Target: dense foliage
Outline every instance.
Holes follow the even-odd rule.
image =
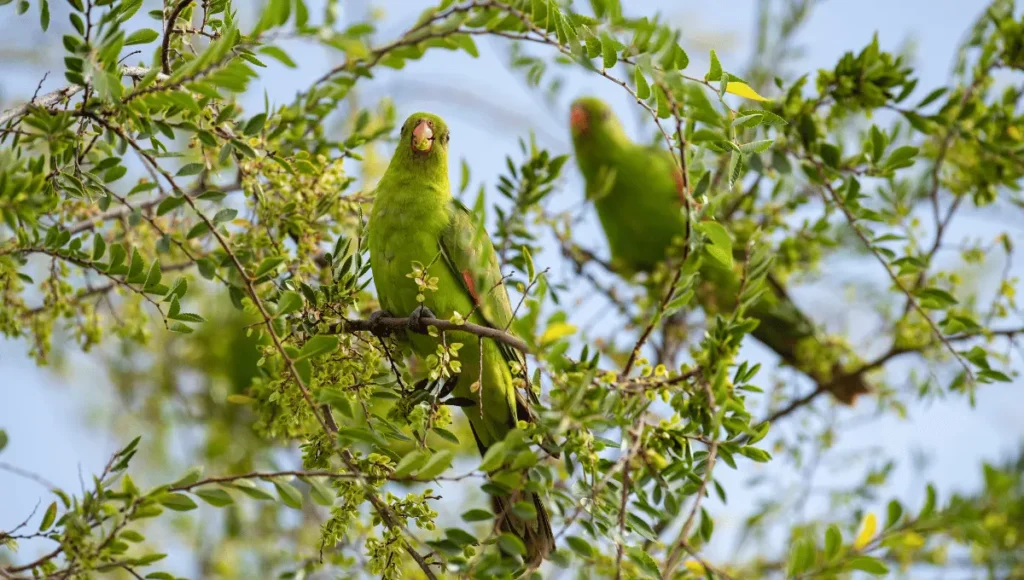
[[[380,41],[373,21],[340,24],[336,0],[314,15],[302,0],[270,0],[246,27],[229,0],[170,0],[147,13],[141,0],[68,0],[64,88],[0,113],[0,328],[45,365],[71,342],[105,360],[124,400],[151,428],[132,439],[77,493],[62,489],[24,525],[0,532],[0,577],[84,578],[107,573],[161,579],[169,530],[181,534],[202,577],[328,576],[507,577],[521,568],[522,544],[513,535],[493,533],[485,494],[507,494],[529,483],[551,510],[558,549],[537,575],[567,568],[587,577],[845,577],[854,571],[920,570],[957,563],[1002,578],[1024,573],[1024,506],[1019,463],[984,467],[986,486],[977,495],[942,498],[922,480],[923,507],[892,500],[880,516],[865,507],[890,498],[883,463],[852,488],[833,494],[829,517],[792,521],[785,502],[767,503],[744,524],[751,537],[775,538],[774,548],[724,561],[703,554],[715,531],[714,495],[720,503],[741,492],[717,480],[725,469],[754,474],[758,463],[779,462],[803,471],[843,435],[825,416],[830,386],[847,376],[867,377],[875,391],[858,402],[899,417],[914,400],[952,396],[968,407],[980,388],[1012,380],[1018,281],[1006,274],[1014,249],[1010,236],[992,229],[979,238],[950,239],[950,225],[962,211],[1020,211],[1024,149],[1021,83],[995,80],[1024,70],[1024,23],[1009,0],[996,0],[981,13],[962,47],[955,75],[946,86],[920,87],[910,63],[872,42],[826,69],[788,79],[772,68],[813,2],[791,0],[762,23],[761,58],[745,72],[711,54],[708,72],[693,71],[679,32],[656,17],[636,17],[618,0],[442,0],[397,37]],[[610,277],[597,245],[574,237],[575,212],[551,210],[554,196],[582,197],[562,187],[572,164],[568,152],[544,150],[525,134],[502,176],[483,176],[475,197],[470,166],[454,167],[461,196],[489,225],[518,317],[498,338],[529,354],[527,368],[540,398],[536,419],[479,457],[464,421],[427,388],[459,370],[457,343],[426,360],[413,360],[367,319],[376,308],[364,237],[374,188],[400,122],[390,101],[361,106],[352,96],[377,70],[412,68],[427,51],[454,50],[474,58],[480,36],[501,37],[528,85],[558,100],[563,71],[581,67],[632,96],[654,141],[674,152],[686,186],[689,225],[678,255],[637,285]],[[773,375],[739,357],[739,346],[757,323],[744,312],[770,286],[781,292],[842,270],[851,260],[881,270],[886,284],[863,285],[843,299],[871,313],[879,328],[866,344],[819,327],[820,337],[798,348],[803,363],[818,368],[813,380],[784,369]],[[299,67],[278,43],[288,37],[333,48],[344,60],[282,106],[247,112],[237,102],[270,60]],[[709,301],[698,265],[707,259],[735,267],[742,279],[734,310]],[[168,432],[184,427],[202,432],[193,470],[166,477]],[[574,287],[591,287],[608,301],[606,323],[584,331],[566,298]],[[57,9],[45,0],[0,0],[3,17],[36,18],[45,31]],[[18,559],[18,543],[43,538],[51,542],[41,558]],[[432,334],[459,328],[486,333],[455,318],[432,325]],[[572,285],[554,280],[548,267],[573,269]],[[433,282],[409,265],[409,278],[429,293]],[[172,516],[203,504],[212,507],[183,522]],[[171,399],[185,400],[187,412],[166,410]],[[777,432],[777,425],[802,419],[796,431]],[[979,272],[993,272],[996,284],[978,284]],[[558,460],[535,443],[557,444]]]

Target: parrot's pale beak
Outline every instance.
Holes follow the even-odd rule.
[[[411,144],[414,151],[422,153],[430,152],[434,138],[434,134],[429,122],[425,120],[421,120],[417,125],[412,132],[412,137]]]
[[[570,122],[572,129],[575,134],[581,134],[585,133],[588,127],[588,117],[583,107],[579,105],[576,105],[571,108],[570,115]]]

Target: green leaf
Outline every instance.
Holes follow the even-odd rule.
[[[128,529],[120,532],[119,538],[130,542],[137,543],[141,542],[145,540],[145,536],[134,530]]]
[[[165,199],[157,206],[157,215],[161,216],[184,204],[186,200],[185,200],[184,196],[173,196]]]
[[[106,248],[106,243],[102,235],[98,232],[94,234],[93,241],[93,252],[92,257],[93,261],[98,261],[104,255]]]
[[[151,554],[147,554],[138,558],[134,559],[134,564],[137,566],[143,566],[157,562],[166,558],[167,554],[163,553],[153,553]]]
[[[113,167],[105,172],[103,178],[103,183],[111,183],[116,181],[122,177],[127,173],[127,167],[121,165]]]
[[[289,68],[296,68],[297,64],[293,61],[285,51],[275,46],[265,46],[259,49],[259,52],[267,55],[277,60]]]
[[[825,536],[825,552],[827,559],[831,560],[838,554],[842,544],[842,535],[840,530],[837,525],[833,524],[827,528]]]
[[[650,96],[651,92],[650,87],[644,75],[639,67],[636,67],[634,76],[637,95],[640,99],[645,100]]]
[[[205,222],[198,223],[189,230],[186,235],[186,239],[193,239],[202,235],[209,231],[209,225]]]
[[[880,559],[868,556],[859,556],[851,559],[847,564],[848,569],[863,571],[873,575],[883,575],[888,573],[888,568]]]
[[[450,466],[454,456],[452,452],[448,450],[443,450],[432,456],[425,466],[420,469],[416,475],[416,479],[421,480],[429,480],[435,478],[445,471]]]
[[[488,448],[482,459],[478,469],[485,472],[490,472],[500,467],[504,462],[506,458],[506,446],[503,441],[495,444]]]
[[[711,246],[705,246],[705,249],[711,257],[725,266],[731,268],[733,264],[732,245],[732,240],[727,230],[721,224],[711,221],[705,221],[696,225],[696,228],[707,236],[711,242]]]
[[[304,304],[303,297],[299,293],[292,291],[285,291],[282,294],[278,302],[277,317],[278,317],[300,310]]]
[[[814,545],[805,538],[797,540],[790,554],[788,569],[788,576],[798,576],[804,572],[813,564],[814,558]]]
[[[310,494],[314,501],[319,504],[325,506],[331,506],[335,500],[335,496],[334,492],[318,479],[313,478],[308,480],[310,487]]]
[[[445,531],[445,536],[450,540],[459,546],[462,547],[469,545],[474,545],[478,543],[476,537],[466,531],[456,528],[447,528]]]
[[[274,496],[265,490],[248,480],[237,480],[233,483],[233,487],[244,493],[254,499],[264,501],[269,501],[274,499]]]
[[[476,58],[479,56],[479,52],[474,40],[469,34],[457,34],[451,36],[450,39],[460,48],[467,52],[471,57]]]
[[[266,114],[261,113],[252,117],[246,124],[243,130],[244,134],[248,136],[256,135],[263,129],[266,119]]]
[[[465,521],[470,522],[489,521],[494,519],[494,514],[487,510],[481,509],[473,509],[462,513],[461,518]]]
[[[612,41],[605,39],[602,43],[602,49],[603,67],[606,69],[614,68],[617,62],[617,53]]]
[[[224,192],[214,190],[210,190],[203,193],[196,198],[204,201],[219,202],[227,196]]]
[[[180,322],[177,322],[167,328],[171,331],[183,334],[189,334],[193,332],[192,328],[185,324]]]
[[[258,279],[269,273],[286,260],[286,257],[282,256],[272,256],[262,260],[260,264],[257,268],[254,277]]]
[[[919,109],[928,105],[936,100],[948,91],[948,87],[942,87],[934,90],[918,103],[915,108]]]
[[[197,175],[202,172],[205,168],[204,163],[189,163],[180,168],[175,176],[188,176]]]
[[[771,460],[771,456],[768,452],[756,447],[748,446],[739,448],[739,453],[759,463],[767,462]]]
[[[154,261],[151,266],[145,280],[144,289],[151,289],[156,287],[160,283],[162,276],[160,261]]]
[[[170,509],[177,511],[189,511],[197,508],[197,505],[191,498],[184,494],[178,493],[171,493],[160,496],[159,501],[160,504]]]
[[[296,362],[295,363],[295,368],[299,376],[299,380],[305,385],[309,385],[311,380],[312,372],[312,366],[309,360],[301,360]]]
[[[590,543],[578,536],[567,536],[566,541],[571,549],[580,555],[586,558],[591,558],[594,554],[594,550]]]
[[[140,283],[144,282],[146,277],[144,273],[145,265],[145,261],[141,256],[137,249],[133,248],[132,256],[126,279],[127,283]]]
[[[319,357],[332,352],[338,348],[339,340],[337,336],[331,335],[316,335],[308,340],[303,346],[294,360],[300,360]]]
[[[39,526],[39,532],[45,532],[51,527],[55,520],[57,512],[57,506],[56,502],[52,502],[48,507]]]
[[[958,303],[955,297],[947,291],[936,287],[926,287],[915,292],[915,295],[922,299],[922,306],[927,308],[940,309],[955,305]]]
[[[202,488],[193,492],[197,496],[204,500],[207,503],[216,507],[223,507],[234,503],[233,497],[223,489],[218,488],[202,489]]]
[[[194,484],[199,481],[203,473],[203,466],[193,466],[187,470],[185,474],[182,477],[170,484],[170,488],[179,488]]]
[[[218,225],[230,221],[235,218],[237,214],[237,210],[229,208],[225,208],[217,212],[214,217],[212,221],[214,225]]]
[[[537,515],[537,510],[531,501],[520,501],[513,504],[511,509],[512,513],[517,516],[517,517],[528,521],[536,519]]]
[[[511,533],[505,532],[500,535],[498,539],[498,545],[502,551],[508,554],[521,556],[526,554],[526,549],[525,545],[521,539]]]
[[[906,167],[913,165],[913,161],[919,150],[916,146],[901,146],[893,151],[886,160],[885,165],[886,169],[896,169]]]
[[[427,463],[430,457],[428,452],[420,450],[413,450],[402,458],[396,466],[394,471],[392,472],[391,477],[397,479],[401,479],[410,476],[418,469]]]
[[[655,560],[644,550],[638,547],[631,547],[627,549],[627,556],[632,560],[645,572],[650,576],[657,578],[661,578],[661,574],[658,566]]]
[[[933,513],[936,503],[936,499],[937,495],[934,487],[932,484],[928,484],[926,488],[926,498],[923,506],[918,515],[918,519],[923,519],[929,516]],[[2,449],[2,445],[0,445],[0,449]]]
[[[887,518],[885,526],[885,529],[889,529],[899,521],[903,513],[903,508],[899,501],[894,499],[889,502],[887,509]]]
[[[748,143],[741,145],[740,148],[741,152],[745,154],[757,154],[762,153],[768,150],[775,141],[771,139],[761,140]]]
[[[302,496],[298,489],[286,482],[273,481],[273,484],[277,491],[282,501],[285,505],[294,509],[302,509]]]
[[[127,46],[139,44],[145,44],[153,41],[160,37],[160,34],[154,30],[145,28],[136,31],[129,35],[124,41],[124,45]]]
[[[721,80],[723,69],[715,51],[712,49],[710,52],[710,71],[705,75],[705,80],[710,81],[717,81]]]

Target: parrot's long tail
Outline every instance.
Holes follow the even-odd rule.
[[[522,540],[526,548],[525,563],[532,568],[539,566],[542,562],[555,547],[555,541],[548,513],[541,499],[537,494],[527,491],[517,491],[505,497],[491,496],[492,509],[496,516],[496,525],[499,532],[509,532],[514,534]],[[512,506],[519,501],[532,502],[536,512],[536,518],[528,520],[519,517],[513,513]]]

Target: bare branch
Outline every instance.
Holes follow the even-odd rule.
[[[23,105],[6,110],[0,114],[0,126],[17,119],[27,114],[34,108],[52,109],[58,106],[74,95],[82,91],[85,87],[78,85],[69,85],[38,97]],[[142,78],[150,72],[149,68],[125,66],[121,68],[121,75],[135,78]],[[158,75],[156,79],[161,80],[167,79],[166,75]]]
[[[379,334],[385,332],[389,332],[401,330],[409,330],[417,332],[425,332],[427,327],[433,326],[440,331],[455,331],[466,332],[484,338],[489,338],[508,345],[524,353],[530,353],[530,347],[521,339],[501,330],[470,323],[459,324],[451,321],[433,318],[421,318],[422,328],[418,329],[412,327],[412,318],[401,318],[385,317],[373,322],[366,320],[357,320],[345,321],[331,326],[327,332],[331,334],[345,334],[353,332],[367,331]]]

